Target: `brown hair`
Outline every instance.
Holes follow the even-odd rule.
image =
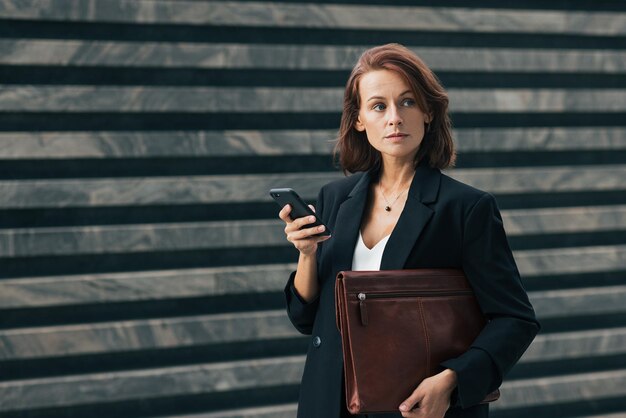
[[[366,133],[357,131],[355,127],[360,107],[359,82],[363,75],[371,71],[380,70],[394,71],[404,78],[416,97],[419,106],[422,111],[429,114],[432,118],[425,131],[424,137],[415,158],[415,166],[425,157],[429,166],[442,169],[455,165],[456,156],[451,131],[451,122],[447,112],[449,100],[446,92],[435,75],[417,55],[400,44],[392,43],[368,49],[361,56],[353,69],[347,82],[344,94],[343,110],[338,138],[335,147],[334,154],[344,172],[366,171],[380,163],[381,159],[380,152],[371,146],[367,140]]]

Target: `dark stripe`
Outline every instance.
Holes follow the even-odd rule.
[[[126,401],[108,401],[103,396],[102,401],[83,405],[38,409],[29,409],[12,412],[0,412],[0,418],[75,418],[146,417],[185,414],[205,412],[220,411],[228,409],[275,405],[285,403],[297,402],[298,396],[298,385],[288,386],[256,387],[245,390],[236,390],[213,392],[207,392],[191,395],[143,397]],[[119,384],[119,391],[129,391],[121,380]],[[77,386],[76,391],[81,390]]]
[[[231,220],[278,219],[279,207],[269,200],[265,202],[240,203],[234,202],[225,202],[221,204],[214,204],[178,205],[173,203],[169,205],[139,206],[97,207],[29,209],[0,210],[0,228],[32,228],[50,226],[70,226],[152,223],[185,222]]]
[[[77,274],[122,271],[134,271],[202,267],[214,267],[238,265],[252,265],[270,263],[289,263],[297,259],[297,251],[285,239],[285,244],[272,246],[210,249],[178,250],[132,253],[119,253],[21,257],[1,258],[0,263],[4,266],[0,272],[0,278],[48,275]],[[598,232],[563,234],[543,234],[509,237],[510,246],[514,250],[551,248],[582,247],[593,245],[616,245],[626,243],[624,231]]]
[[[127,352],[116,352],[91,355],[79,355],[28,360],[3,361],[0,366],[3,372],[0,377],[0,381],[5,381],[69,375],[180,366],[198,363],[221,362],[294,355],[305,353],[309,339],[305,337],[288,338],[195,346],[164,349],[146,349]],[[521,379],[614,370],[624,367],[624,354],[543,361],[518,363],[507,375],[507,379]]]
[[[461,168],[479,168],[553,166],[599,165],[604,164],[626,164],[626,150],[613,149],[603,150],[589,150],[581,149],[579,150],[555,151],[495,151],[473,152],[459,152],[456,167]],[[589,142],[594,141],[594,138],[590,137]]]
[[[271,246],[209,250],[205,249],[138,253],[119,253],[99,255],[75,255],[1,258],[0,278],[76,274],[81,274],[103,272],[124,272],[186,268],[254,265],[259,264],[290,263],[297,259],[298,251],[292,246],[282,246]]]
[[[497,199],[498,205],[501,209],[528,208],[557,207],[570,207],[604,205],[626,204],[626,189],[621,189],[617,188],[609,191],[583,191],[561,192],[556,191],[550,192],[506,193],[494,193]]]
[[[558,248],[567,248],[606,245],[621,245],[626,244],[626,226],[621,229],[617,227],[610,231],[597,231],[585,232],[563,233],[550,233],[552,232],[510,236],[507,237],[512,249],[519,251],[524,250]]]
[[[10,160],[0,160],[0,180],[32,179],[122,177],[210,175],[333,172],[339,171],[339,166],[334,163],[331,155],[244,156],[157,158],[55,159],[36,160],[32,159]],[[477,168],[559,166],[618,164],[626,164],[626,150],[578,150],[574,151],[521,151],[499,152],[462,152],[458,157],[456,168]]]
[[[128,41],[227,43],[306,45],[378,45],[390,42],[397,42],[412,46],[465,47],[494,47],[543,49],[548,48],[587,49],[626,49],[626,36],[516,33],[499,32],[489,33],[405,30],[402,31],[324,28],[306,28],[248,27],[197,25],[144,24],[81,22],[54,22],[38,20],[0,20],[0,38],[111,40]]]
[[[524,406],[512,409],[503,409],[490,411],[489,418],[526,418],[530,417],[537,418],[574,417],[584,417],[585,415],[608,414],[615,412],[623,412],[625,407],[624,402],[624,397],[611,397],[594,398],[564,403],[543,403],[533,406]]]
[[[175,176],[198,175],[233,174],[249,174],[330,171],[337,171],[333,164],[331,155],[311,155],[307,156],[250,156],[182,158],[117,159],[49,160],[0,160],[0,179],[57,178],[137,177],[152,176]]]
[[[259,340],[236,343],[205,345],[199,345],[169,349],[146,349],[129,352],[117,352],[92,355],[69,356],[31,360],[8,361],[0,363],[2,373],[0,380],[5,381],[10,380],[81,374],[180,366],[202,363],[234,361],[283,356],[298,355],[306,352],[309,339],[305,337],[296,337],[267,340]]]
[[[0,131],[34,131],[153,130],[165,131],[172,130],[279,129],[337,129],[340,122],[340,113],[322,113],[187,113],[165,112],[161,113],[143,112],[91,112],[87,113],[73,112],[1,112],[0,117]],[[478,112],[474,113],[451,113],[455,128],[506,127],[565,127],[569,126],[594,127],[625,126],[626,112],[546,112],[542,113],[492,112]]]
[[[166,68],[104,67],[46,66],[21,66],[0,66],[0,78],[3,84],[58,85],[177,86],[256,87],[344,87],[350,71],[318,70],[294,70],[238,69],[216,70],[193,68],[176,69]],[[492,72],[438,71],[437,75],[442,83],[448,88],[566,88],[574,89],[587,88],[626,88],[626,74],[585,73],[507,72]]]
[[[166,311],[168,317],[179,317],[277,309],[281,309],[284,301],[284,295],[279,292],[259,292],[239,295],[221,295],[212,297],[166,298],[137,302],[113,302],[78,305],[51,306],[40,308],[24,308],[4,309],[0,310],[0,329],[9,329],[27,327],[49,326],[63,324],[84,324],[100,322],[162,318]]]
[[[569,332],[616,327],[622,327],[626,326],[626,313],[622,312],[610,312],[608,313],[576,315],[568,314],[564,316],[552,318],[538,318],[541,325],[541,333],[565,332]]]
[[[555,0],[548,2],[541,0],[476,0],[469,3],[465,0],[440,0],[436,2],[429,0],[317,0],[315,4],[341,4],[364,5],[401,6],[414,6],[434,8],[465,8],[478,9],[482,8],[499,9],[511,9],[515,10],[519,9],[558,10],[570,11],[579,10],[592,12],[609,11],[622,11],[626,10],[626,5],[623,1],[617,0]],[[282,3],[301,3],[303,0],[273,0],[273,2]],[[242,3],[251,2],[256,2],[259,0],[235,0]]]
[[[522,275],[522,280],[527,291],[560,290],[570,288],[585,288],[591,286],[597,287],[602,286],[612,286],[623,285],[626,274],[626,270],[618,270],[616,271],[590,272],[582,273],[555,274],[549,275],[527,276]]]
[[[67,207],[61,208],[0,210],[0,228],[31,228],[55,226],[72,226],[189,222],[237,220],[278,219],[278,206],[269,200],[264,202],[251,202],[247,203],[227,202],[219,204],[178,205],[173,202],[169,205],[102,207]],[[498,205],[501,209],[509,209],[570,207],[626,204],[626,190],[616,188],[616,190],[588,192],[560,192],[501,194],[496,194]],[[312,199],[308,203],[315,204]]]
[[[507,379],[521,379],[584,373],[607,371],[613,371],[622,368],[626,365],[626,358],[624,354],[609,355],[569,359],[518,363],[507,375]]]

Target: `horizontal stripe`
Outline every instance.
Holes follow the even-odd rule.
[[[622,229],[626,232],[626,205],[615,206],[606,206],[567,208],[523,209],[503,210],[502,215],[507,235],[512,236],[528,234],[554,233],[593,232],[612,230],[614,231]]]
[[[626,129],[618,128],[599,128],[595,129],[585,128],[520,128],[516,129],[458,129],[454,131],[456,139],[455,143],[459,152],[489,151],[537,151],[541,150],[554,151],[604,149],[621,149],[626,146]]]
[[[587,316],[602,314],[613,314],[626,312],[626,307],[623,302],[626,297],[626,286],[620,286],[596,287],[577,289],[544,291],[542,292],[529,292],[529,297],[539,320],[557,318],[562,317],[566,318],[574,316]]]
[[[373,30],[326,28],[310,28],[304,31],[294,27],[248,27],[201,25],[159,24],[140,25],[133,23],[76,22],[4,19],[0,19],[0,37],[8,39],[67,39],[163,42],[281,44],[288,38],[290,45],[378,45],[393,42],[416,46],[476,47],[553,49],[558,48],[566,49],[591,50],[600,48],[622,50],[626,48],[626,36],[567,34],[544,34],[505,32],[456,32],[401,30]]]
[[[21,408],[79,405],[94,402],[112,401],[136,398],[150,398],[176,395],[182,393],[203,393],[242,389],[259,385],[296,384],[300,381],[304,360],[303,356],[288,357],[223,363],[212,365],[202,364],[198,365],[145,370],[35,379],[0,383],[0,394],[4,400],[0,411],[9,411]],[[621,396],[625,395],[626,370],[609,371],[536,379],[526,379],[505,382],[502,387],[502,398],[491,406],[499,410],[525,405],[560,403],[582,399],[589,400],[611,396]],[[50,386],[55,386],[55,397],[46,396]],[[118,390],[121,383],[128,390]]]
[[[290,323],[284,309],[269,311],[235,313],[187,317],[72,325],[68,325],[0,330],[0,340],[3,344],[0,354],[0,361],[25,360],[80,355],[111,354],[127,351],[166,349],[215,344],[302,337]],[[546,334],[539,335],[522,358],[522,363],[613,355],[622,353],[626,354],[626,328]],[[555,302],[567,303],[568,292],[563,292],[563,299]],[[590,305],[594,298],[590,298]]]
[[[625,412],[609,413],[598,415],[589,415],[579,416],[579,418],[622,418],[626,417],[626,410]]]
[[[134,130],[145,131],[200,130],[239,130],[243,128],[254,130],[287,129],[304,129],[308,130],[335,129],[340,125],[340,112],[308,113],[278,112],[272,113],[248,113],[156,112],[0,112],[0,132],[27,131],[61,131],[68,132],[101,130],[112,131],[125,131]],[[623,127],[626,119],[626,112],[535,112],[531,113],[517,112],[479,112],[467,113],[454,111],[449,114],[456,128],[582,127],[587,128]]]
[[[282,289],[290,272],[295,270],[296,264],[284,264],[243,266],[134,272],[22,278],[0,280],[0,305],[3,309],[16,308],[31,308],[127,301],[152,301],[160,299],[168,299],[212,296],[216,297],[252,293],[276,292]]]
[[[142,88],[120,87],[26,87],[0,86],[0,111],[53,111],[138,112],[142,111],[157,112],[318,112],[342,111],[343,90],[331,88],[274,88],[146,87]],[[606,111],[613,112],[626,111],[626,91],[614,89],[573,90],[551,89],[493,89],[489,90],[469,89],[449,89],[451,111],[476,112],[517,112]]]
[[[237,176],[224,178],[201,177],[119,180],[87,180],[37,181],[0,182],[0,207],[22,208],[37,207],[41,204],[48,207],[90,206],[130,204],[191,203],[214,203],[260,201],[270,200],[268,190],[280,184],[292,184],[301,194],[304,199],[316,196],[321,185],[341,177],[338,173],[313,173],[296,183],[292,182],[301,176],[291,176],[279,175],[262,178],[255,176]],[[244,196],[240,192],[254,187],[256,194]],[[41,187],[47,188],[48,192],[44,192]]]
[[[165,178],[62,180],[40,180],[0,181],[0,208],[18,208],[88,206],[141,205],[150,205],[166,203],[184,204],[191,203],[225,203],[269,201],[268,190],[283,185],[293,187],[304,199],[314,199],[322,185],[341,177],[340,173],[310,173],[306,176],[285,174],[275,175],[196,176]],[[454,169],[445,171],[450,176],[475,187],[495,193],[548,192],[617,190],[623,187],[623,179],[626,175],[626,166],[620,165],[606,166],[579,166],[575,168],[548,168]]]
[[[535,379],[527,379],[505,382],[501,388],[501,398],[489,407],[494,410],[517,407],[530,407],[536,405],[545,405],[581,401],[591,401],[598,398],[619,397],[626,397],[626,369],[606,372],[587,373]]]
[[[152,301],[160,299],[203,297],[215,297],[251,293],[280,292],[290,272],[295,269],[295,264],[277,264],[273,265],[233,266],[196,269],[183,269],[136,272],[73,275],[69,276],[28,277],[0,280],[0,306],[4,309],[50,307],[69,305],[102,304],[108,302],[137,301]],[[586,272],[590,273],[617,270],[624,267],[626,260],[626,245],[514,251],[514,257],[523,278],[532,278],[536,276]],[[561,285],[567,287],[567,280]]]
[[[196,413],[189,415],[182,415],[178,414],[174,415],[162,416],[162,418],[293,418],[297,412],[297,404],[285,404],[283,405],[278,405],[249,408],[239,409],[229,409],[221,412],[201,413]],[[606,416],[606,418],[624,418],[622,417],[618,417]]]
[[[116,253],[123,252],[170,251],[190,249],[233,248],[288,245],[283,232],[283,222],[278,219],[263,221],[212,222],[145,225],[72,227],[9,229],[0,229],[0,257],[21,257],[45,255]],[[522,236],[528,234],[574,233],[626,230],[626,206],[611,206],[549,209],[513,210],[502,211],[503,220],[509,237]],[[248,232],[255,231],[254,235]]]
[[[30,160],[2,160],[0,166],[0,179],[71,178],[108,178],[133,177],[242,174],[314,172],[334,171],[338,170],[329,155],[310,155],[308,156],[279,156],[249,157],[241,156],[228,158],[220,157],[201,157],[145,159],[80,159]],[[610,151],[587,152],[582,160],[568,160],[564,154],[554,162],[569,165],[593,163],[599,161],[606,163],[621,163],[626,157],[626,152]],[[493,162],[487,161],[479,155],[467,166],[494,166]],[[547,160],[552,163],[552,156],[536,154],[535,160]],[[506,164],[507,160],[503,158],[500,165],[520,165],[518,164]],[[516,160],[524,156],[517,153]]]
[[[360,5],[294,4],[266,2],[245,2],[213,1],[209,3],[179,0],[174,2],[139,0],[115,0],[107,8],[97,7],[96,0],[82,0],[79,8],[73,0],[3,0],[5,7],[0,9],[0,18],[99,22],[168,23],[200,25],[267,26],[310,28],[330,28],[449,31],[556,33],[602,35],[618,35],[626,33],[626,25],[622,13],[546,11],[485,9],[409,7]]]
[[[472,7],[476,7],[500,9],[506,9],[573,10],[612,11],[622,11],[626,10],[626,5],[620,0],[565,0],[555,1],[547,3],[541,0],[518,0],[514,1],[492,0],[477,0],[472,2]],[[417,5],[432,6],[432,1],[426,0],[319,0],[315,3],[330,4],[350,4],[373,5],[396,5],[400,6],[411,5],[413,6]],[[436,7],[466,7],[468,3],[464,0],[441,0],[437,2]],[[300,3],[302,0],[273,0],[274,3]],[[237,0],[243,2],[251,0]]]
[[[205,204],[172,204],[156,205],[82,206],[32,209],[8,209],[0,210],[0,228],[29,228],[92,225],[115,225],[186,222],[227,221],[269,219],[275,218],[277,206],[275,202],[269,200],[263,201],[234,203],[228,202]],[[623,189],[616,188],[612,190],[588,191],[567,191],[557,192],[545,191],[513,193],[495,193],[500,209],[518,209],[572,207],[606,205],[626,205],[626,194]],[[312,197],[309,203],[315,203]]]
[[[114,372],[85,375],[45,378],[0,382],[0,397],[4,400],[0,406],[0,413],[20,409],[30,409],[55,406],[59,407],[97,402],[108,402],[138,398],[147,399],[166,396],[200,394],[238,390],[283,384],[297,384],[301,379],[304,356],[294,356],[275,359],[265,359],[213,364],[201,364],[186,366],[123,372]],[[50,387],[54,387],[54,394],[50,393]]]
[[[121,132],[48,132],[0,133],[0,159],[43,158],[132,158],[222,156],[264,156],[297,154],[306,155],[328,155],[332,150],[333,131],[327,130],[310,131],[306,130],[264,131],[241,130],[243,131],[221,131]],[[615,130],[587,130],[600,138],[597,147],[610,142],[609,148],[620,148],[619,141],[626,148],[626,129]],[[585,143],[596,144],[596,140]],[[552,136],[546,132],[543,137]],[[476,137],[481,136],[476,132]]]
[[[612,328],[610,329],[605,329],[586,331],[556,333],[550,334],[539,334],[534,340],[521,359],[522,363],[531,361],[542,362],[553,360],[569,359],[590,356],[617,354],[626,354],[626,328]]]
[[[336,132],[332,130],[229,130],[223,131],[118,132],[110,131],[84,132],[0,132],[0,159],[9,160],[25,159],[126,158],[228,156],[236,157],[249,156],[312,155],[329,155],[333,149]],[[626,150],[626,128],[519,128],[515,129],[457,129],[453,132],[457,152],[486,152],[539,151],[560,152],[565,151]]]
[[[539,167],[528,169],[523,168],[499,169],[492,170],[484,169],[450,170],[446,173],[460,181],[494,193],[527,192],[542,190],[562,191],[571,190],[598,190],[605,187],[619,189],[623,183],[618,180],[619,174],[613,170],[621,171],[620,166],[616,165],[611,168],[606,166],[596,169],[591,166],[578,168],[574,170],[563,168],[543,169]],[[597,173],[604,179],[596,178],[592,179]],[[497,179],[492,178],[497,175]]]
[[[30,328],[0,331],[0,339],[2,346],[0,353],[0,360],[36,359],[34,358],[121,352],[137,350],[177,348],[201,345],[285,338],[292,338],[300,336],[288,319],[284,310],[262,312],[253,312],[133,321],[119,321],[106,323]]]
[[[142,253],[140,258],[134,253],[67,255],[9,258],[2,258],[3,268],[0,272],[1,278],[15,278],[33,276],[106,273],[110,272],[219,267],[235,265],[247,266],[260,264],[293,263],[298,253],[293,247],[285,246],[232,248],[147,252]],[[566,286],[570,281],[574,287],[585,285],[597,275],[599,282],[604,285],[623,284],[625,255],[623,249],[623,234],[612,234],[599,235],[602,237],[608,235],[604,243],[592,234],[583,235],[582,239],[572,242],[551,240],[548,246],[538,237],[523,249],[512,248],[516,251],[526,251],[524,260],[516,260],[519,267],[522,261],[528,263],[529,271],[535,275],[526,275],[533,287],[538,289],[558,287],[563,282]],[[50,323],[50,316],[47,312],[45,316],[26,319],[23,315],[18,315],[21,319],[10,316],[0,318],[5,327],[15,323]],[[150,312],[154,313],[149,306],[142,306],[141,310],[133,310],[129,317],[126,312],[111,311],[115,318],[144,317]],[[570,261],[568,265],[558,266],[537,265],[547,259],[538,259],[536,252],[552,250],[557,252],[549,252],[547,260],[552,262],[558,256],[557,263]],[[581,258],[588,261],[585,265],[570,262],[578,254],[566,250],[589,248],[589,253],[579,253]],[[198,310],[211,309],[221,312],[233,311],[233,306],[219,304],[204,306]],[[63,317],[62,322],[84,322],[84,318],[76,318],[73,313],[66,313]],[[250,300],[250,307],[261,305],[254,309],[267,309],[263,300]],[[579,270],[574,270],[570,265],[580,265]],[[186,311],[180,315],[188,314],[185,307],[178,308]],[[558,277],[551,276],[558,273]]]
[[[338,164],[330,154],[320,155],[244,156],[229,157],[225,156],[146,159],[126,158],[108,159],[54,159],[2,160],[0,166],[0,180],[32,179],[97,178],[167,177],[211,175],[264,174],[286,173],[337,172]],[[573,167],[593,164],[602,165],[619,164],[626,161],[626,150],[578,150],[557,152],[542,151],[488,152],[460,152],[454,166],[459,169],[484,168],[550,166]]]
[[[598,246],[575,248],[566,248],[526,250],[515,253],[516,264],[523,276],[527,277],[557,274],[579,274],[597,272],[607,272],[615,270],[623,270],[626,263],[626,246]]]
[[[234,69],[327,70],[350,70],[366,47],[362,46],[328,46],[217,44],[83,41],[69,40],[33,40],[29,39],[9,40],[0,40],[0,65],[27,65],[118,66],[141,67]],[[579,72],[618,73],[626,72],[626,52],[605,50],[588,51],[552,49],[546,50],[532,49],[480,48],[451,48],[444,45],[435,48],[423,47],[411,47],[433,70],[475,71],[554,72],[575,73]]]
[[[46,85],[151,86],[279,87],[343,87],[350,73],[346,70],[290,70],[268,69],[227,69],[120,67],[102,67],[86,66],[76,67],[39,65],[35,66],[11,65],[0,67],[0,78],[4,85],[13,84]],[[594,88],[626,88],[626,74],[597,73],[517,72],[452,72],[437,71],[438,79],[448,88],[562,88],[577,89]]]
[[[598,35],[606,34],[615,35],[626,33],[626,23],[620,13],[582,12],[535,11],[508,11],[493,9],[469,9],[410,7],[387,7],[340,5],[319,5],[311,4],[297,5],[263,2],[225,2],[213,2],[214,8],[207,23],[238,26],[292,26],[302,28],[311,28],[316,27],[329,28],[411,30],[465,31],[472,32],[510,32],[591,34]]]

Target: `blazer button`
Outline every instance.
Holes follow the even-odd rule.
[[[313,339],[313,345],[315,348],[319,348],[321,344],[321,338],[319,336],[315,336]]]

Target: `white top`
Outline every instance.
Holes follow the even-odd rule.
[[[371,249],[366,246],[363,240],[360,230],[359,231],[359,237],[356,244],[353,256],[352,269],[353,271],[362,270],[380,270],[380,265],[385,247],[390,235],[383,238]]]

